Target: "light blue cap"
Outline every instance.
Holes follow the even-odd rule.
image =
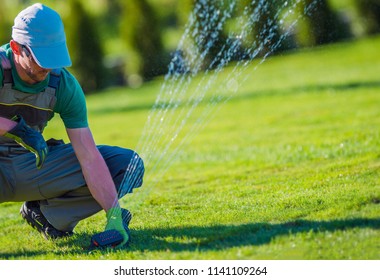
[[[66,42],[66,38],[63,23],[58,13],[47,6],[37,3],[25,9],[18,14],[14,21],[14,25],[12,28],[12,39],[20,44],[28,46],[31,50],[34,59],[39,66],[43,68],[53,69],[57,68],[68,67],[72,65]]]

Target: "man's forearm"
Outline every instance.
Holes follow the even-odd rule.
[[[106,164],[103,158],[99,152],[99,157],[91,162],[82,165],[82,171],[88,187],[91,193],[94,198],[101,206],[106,212],[109,209],[118,205],[118,198],[115,186]]]
[[[118,198],[115,186],[108,168],[101,154],[96,146],[89,128],[80,128],[76,129],[67,129],[68,135],[70,139],[77,157],[80,163],[85,180],[90,191],[95,200],[100,204],[102,208],[106,211],[115,206],[118,205]]]

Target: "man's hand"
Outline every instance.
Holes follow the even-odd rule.
[[[106,214],[107,220],[107,224],[105,228],[105,230],[112,230],[112,229],[116,230],[123,236],[123,240],[116,248],[118,249],[124,246],[129,240],[129,236],[123,224],[121,209],[120,207],[113,207],[108,210]]]
[[[4,136],[10,138],[14,140],[23,147],[36,155],[36,165],[39,170],[42,166],[48,153],[48,148],[46,143],[42,135],[37,131],[29,127],[25,122],[22,116],[18,115],[14,117],[13,116],[12,120],[17,122],[17,125],[9,131],[4,134]]]

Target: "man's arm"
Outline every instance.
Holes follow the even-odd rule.
[[[102,208],[106,211],[113,207],[118,206],[118,202],[116,189],[108,168],[102,156],[96,146],[91,132],[89,128],[77,128],[75,129],[66,129],[76,155],[80,163],[85,180],[90,191],[95,200],[100,204]]]
[[[0,135],[3,135],[10,130],[15,127],[17,123],[14,121],[10,120],[6,118],[0,117]]]
[[[128,242],[129,236],[124,226],[122,219],[121,209],[118,202],[118,198],[115,186],[108,168],[102,156],[96,146],[91,132],[89,128],[78,128],[76,129],[66,129],[76,155],[80,163],[85,180],[90,191],[95,200],[97,201],[106,212],[107,222],[105,230],[117,230],[123,237],[123,241],[115,248],[120,248]]]

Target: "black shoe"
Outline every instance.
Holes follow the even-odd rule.
[[[21,206],[20,213],[23,219],[25,219],[27,223],[40,232],[47,239],[54,239],[71,236],[74,233],[71,231],[62,231],[58,230],[51,225],[43,215],[40,209],[39,201],[27,201]]]

